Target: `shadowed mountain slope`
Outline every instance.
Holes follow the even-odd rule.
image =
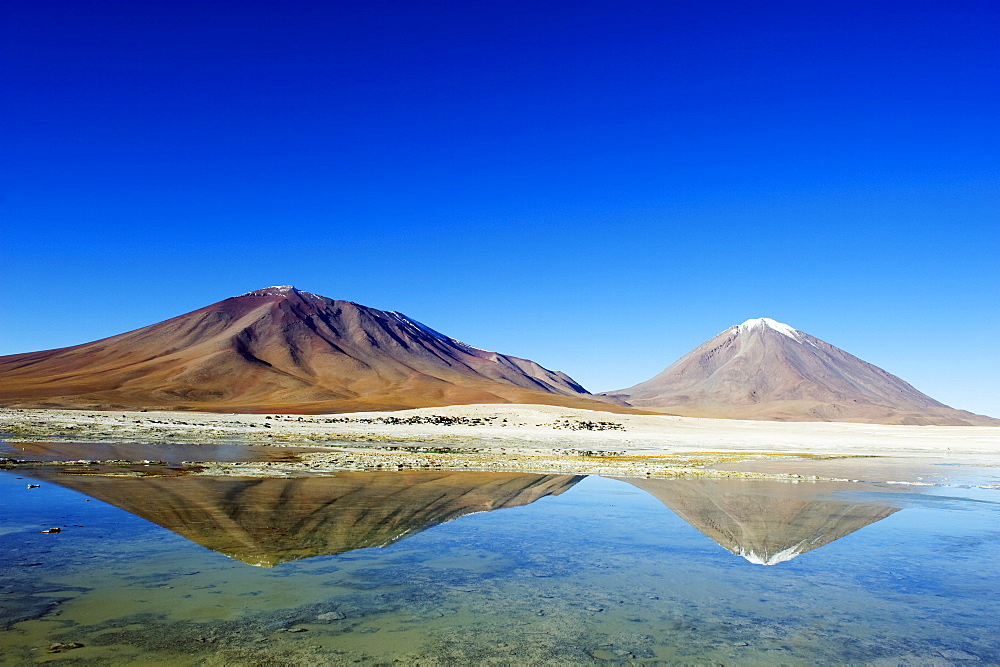
[[[625,401],[634,407],[657,410],[683,416],[800,421],[846,421],[897,424],[976,425],[1000,426],[1000,420],[951,408],[923,394],[901,379],[826,342],[768,318],[758,318],[729,328],[687,354],[651,379],[629,388],[600,394],[604,397]]]
[[[527,505],[545,496],[562,494],[584,476],[469,472],[338,472],[336,476],[256,479],[189,476],[130,478],[64,474],[54,469],[29,471],[30,476],[64,486],[115,506],[165,528],[203,546],[249,564],[268,567],[291,560],[388,545],[433,526],[471,513]]]
[[[609,409],[564,373],[550,371],[532,361],[475,348],[440,333],[397,312],[386,312],[281,286],[263,289],[228,299],[154,325],[98,341],[66,348],[0,357],[0,405],[24,407],[143,408],[239,411],[339,412],[399,409],[473,403],[543,403],[572,407]]]
[[[818,493],[843,488],[825,484],[821,487],[757,480],[666,480],[621,478],[627,482],[654,496],[684,520],[729,551],[755,564],[775,565],[832,542],[895,513],[898,508],[876,503],[858,503],[820,498]]]

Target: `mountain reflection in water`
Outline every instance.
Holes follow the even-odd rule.
[[[620,478],[655,497],[685,521],[729,551],[755,564],[775,565],[832,542],[895,513],[899,508],[880,503],[832,500],[821,497],[832,491],[857,488],[834,483],[796,484],[778,481],[727,479],[681,479],[677,480]]]
[[[585,476],[474,472],[407,471],[390,473],[344,472],[335,476],[255,479],[188,476],[129,478],[63,474],[55,471],[33,470],[30,475],[78,491],[150,521],[203,546],[249,564],[266,567],[292,560],[390,544],[430,527],[468,514],[529,504],[545,496],[562,494]]]
[[[215,551],[255,566],[272,567],[282,562],[376,546],[386,546],[425,529],[468,514],[526,505],[546,496],[562,494],[586,476],[443,471],[343,472],[324,477],[252,478],[192,476],[131,478],[68,474],[51,469],[35,469],[29,475],[78,491],[127,511]],[[857,488],[835,483],[816,484],[734,479],[648,479],[618,478],[652,495],[685,521],[732,553],[758,565],[775,565],[827,544],[895,513],[899,509],[882,503],[835,500],[824,497],[833,491]]]

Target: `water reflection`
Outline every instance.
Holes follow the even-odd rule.
[[[0,440],[0,456],[26,461],[120,460],[129,461],[155,460],[177,465],[186,460],[231,462],[242,461],[262,462],[299,461],[298,454],[324,450],[314,447],[280,447],[223,443],[194,444],[174,443],[86,443],[62,441],[7,443]]]
[[[996,634],[1000,508],[995,489],[946,488],[910,490],[866,487],[862,495],[830,494],[828,489],[862,490],[862,485],[741,483],[718,480],[658,481],[478,473],[345,473],[334,478],[290,479],[81,477],[51,471],[38,488],[23,467],[0,473],[0,664],[29,664],[48,659],[90,664],[595,664],[951,664],[963,661],[1000,664]],[[666,506],[661,499],[766,561],[791,545],[811,548],[870,520],[877,522],[826,549],[779,567],[758,567],[724,552]],[[313,559],[301,556],[385,543],[465,512],[520,504],[527,506],[504,512],[481,511],[398,542],[393,546]],[[108,504],[62,488],[57,479],[172,527],[178,535]],[[188,541],[186,537],[263,564],[299,557],[274,568],[249,567]],[[755,517],[767,517],[780,527],[755,540]],[[876,521],[893,504],[905,505],[907,511]],[[77,647],[45,658],[52,644]],[[59,525],[62,534],[42,534],[41,529]],[[868,500],[888,496],[880,508]]]
[[[342,472],[335,476],[255,479],[193,476],[129,478],[66,474],[55,470],[37,469],[27,474],[55,483],[116,506],[215,551],[253,565],[271,567],[282,562],[376,546],[386,546],[425,529],[467,514],[526,505],[546,496],[562,494],[585,476],[508,473],[419,471],[386,473]]]
[[[755,564],[775,565],[832,542],[895,513],[900,509],[884,503],[843,501],[821,497],[833,491],[857,488],[834,483],[812,484],[793,484],[777,481],[730,479],[688,479],[674,480],[621,478],[627,482],[652,495],[695,528],[729,551]]]
[[[293,560],[388,545],[427,528],[468,514],[529,504],[545,496],[562,494],[585,476],[446,471],[342,472],[335,476],[257,479],[195,476],[130,478],[69,474],[52,469],[36,469],[32,475],[99,499],[165,528],[203,546],[249,564],[266,567]],[[832,491],[857,488],[840,484],[792,484],[775,481],[728,479],[621,479],[658,499],[682,519],[729,551],[759,565],[776,565],[836,540],[899,511],[888,503],[852,502],[827,497]]]

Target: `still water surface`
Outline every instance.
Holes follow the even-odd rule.
[[[0,441],[0,456],[22,461],[64,461],[82,459],[103,461],[108,460],[125,460],[129,461],[154,460],[176,465],[189,460],[213,462],[268,461],[295,461],[299,452],[326,451],[318,448],[298,447],[275,447],[229,443],[210,443],[194,445],[181,443],[83,443],[68,441],[9,443]]]
[[[719,480],[635,480],[577,476],[460,472],[341,473],[333,477],[278,479],[183,477],[114,478],[39,470],[0,473],[0,664],[77,660],[94,663],[295,664],[362,662],[483,663],[552,663],[929,664],[1000,663],[1000,490],[958,485],[924,487]],[[49,654],[51,644],[84,645]],[[59,525],[58,535],[39,530]]]

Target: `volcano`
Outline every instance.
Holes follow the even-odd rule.
[[[951,408],[922,393],[901,379],[826,342],[769,318],[757,318],[729,328],[685,355],[653,378],[629,388],[605,393],[599,396],[620,400],[635,407],[660,411],[682,416],[797,421],[844,421],[897,424],[974,425],[1000,426],[1000,420]]]
[[[594,400],[584,388],[563,373],[551,371],[529,360],[478,349],[438,332],[398,312],[376,310],[349,301],[333,300],[286,285],[253,291],[141,329],[73,347],[0,357],[0,405],[11,407],[114,409],[137,408],[239,412],[286,412],[319,413],[401,409],[475,403],[532,403],[607,410],[608,404]]]

